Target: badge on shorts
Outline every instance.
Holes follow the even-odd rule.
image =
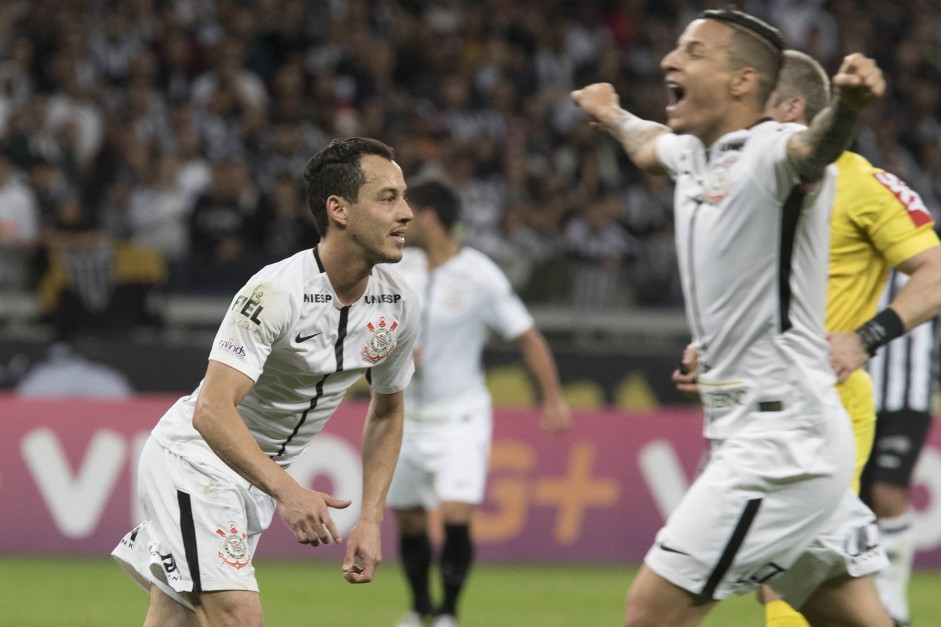
[[[247,566],[251,562],[251,557],[248,550],[247,537],[246,533],[239,531],[234,523],[230,523],[227,532],[222,529],[217,529],[216,533],[223,538],[218,555],[225,563],[237,569]]]
[[[398,325],[396,321],[392,321],[391,325],[388,325],[384,316],[380,316],[377,326],[370,322],[366,324],[367,329],[372,332],[372,334],[364,347],[364,357],[375,364],[391,353],[395,349],[397,342],[395,335],[392,332],[396,329]]]

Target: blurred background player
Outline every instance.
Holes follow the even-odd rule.
[[[432,617],[434,627],[457,626],[457,604],[473,560],[472,518],[484,495],[492,431],[492,408],[482,366],[482,353],[491,330],[519,347],[525,364],[535,377],[541,394],[543,427],[554,434],[564,433],[572,419],[560,388],[555,361],[542,334],[534,326],[533,319],[498,266],[479,251],[463,246],[453,234],[460,212],[460,201],[454,192],[442,182],[431,180],[411,186],[408,198],[414,214],[404,261],[397,266],[422,296],[422,323],[415,349],[416,374],[406,392],[406,416],[402,450],[386,502],[394,509],[400,535],[401,560],[412,596],[412,610],[398,623],[399,627],[419,626]],[[429,532],[429,510],[438,509],[445,531],[439,560],[444,594],[440,606],[432,602],[428,585],[433,552]]]
[[[861,497],[876,513],[890,565],[876,575],[877,588],[884,605],[897,624],[904,627],[911,624],[908,597],[908,586],[916,548],[915,543],[914,515],[911,509],[911,482],[914,469],[931,427],[933,403],[938,381],[938,317],[931,322],[920,325],[901,338],[895,339],[869,361],[868,369],[872,379],[877,417],[875,438],[871,456],[862,474]],[[880,303],[882,307],[893,300],[900,289],[910,279],[903,273],[893,271]]]

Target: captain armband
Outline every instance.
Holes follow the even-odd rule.
[[[855,330],[859,336],[865,349],[870,356],[874,356],[877,350],[894,339],[901,336],[905,333],[904,323],[899,316],[891,307],[887,307],[878,313],[872,318]]]

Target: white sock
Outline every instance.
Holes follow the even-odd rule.
[[[913,512],[909,511],[898,517],[877,519],[882,537],[882,542],[889,557],[889,566],[876,574],[875,581],[881,601],[892,618],[897,622],[907,625],[910,621],[908,598],[908,584],[912,569],[915,550],[914,519]]]

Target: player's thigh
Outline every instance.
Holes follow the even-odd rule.
[[[841,627],[893,627],[892,620],[883,608],[871,577],[852,577],[845,575],[831,580],[820,586],[801,608],[801,612],[812,626]]]
[[[489,411],[469,412],[465,419],[451,425],[446,435],[440,440],[432,462],[435,476],[434,488],[438,503],[448,502],[474,504],[480,504],[484,497],[492,437],[492,428]]]
[[[199,620],[196,614],[176,601],[172,599],[155,585],[150,586],[150,602],[144,623],[144,627],[199,627]]]
[[[433,488],[434,476],[431,458],[426,449],[434,450],[436,435],[414,433],[407,429],[386,498],[386,504],[394,510],[409,511],[434,508],[436,504]],[[408,524],[409,520],[399,521]]]
[[[191,599],[202,627],[263,627],[263,614],[258,592],[242,590],[223,590],[225,591],[205,592],[191,595]]]
[[[675,585],[659,575],[645,565],[642,565],[627,594],[625,613],[625,625],[629,627],[647,627],[656,626],[683,627],[697,625],[717,602],[689,592]]]

